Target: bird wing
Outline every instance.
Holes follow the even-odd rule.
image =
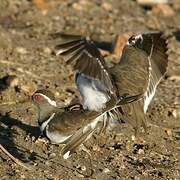
[[[132,95],[139,94],[144,94],[144,111],[145,113],[155,93],[156,88],[167,69],[168,57],[166,53],[167,49],[166,39],[162,37],[162,34],[158,32],[159,33],[153,33],[141,34],[136,36],[132,36],[128,41],[126,45],[123,50],[122,56],[119,63],[110,70],[117,90],[117,94],[120,96],[127,93]]]
[[[136,120],[137,124],[145,126],[145,118],[144,113],[146,112],[149,105],[155,93],[156,88],[166,71],[168,62],[168,57],[166,53],[167,49],[166,39],[162,35],[162,34],[158,32],[156,33],[151,33],[141,34],[136,36],[132,36],[128,41],[123,50],[122,56],[119,63],[110,69],[111,74],[114,80],[116,88],[116,92],[118,96],[122,96],[124,94],[144,94],[142,100],[134,102],[130,104],[127,104],[121,107],[125,114],[129,114],[129,115]]]
[[[107,118],[106,113],[108,113],[112,119],[112,121],[114,117],[119,115],[118,112],[118,107],[125,104],[131,103],[138,100],[142,98],[142,95],[137,95],[133,96],[130,96],[122,97],[117,103],[116,98],[112,97],[111,100],[106,103],[106,107],[103,111],[99,113],[95,112],[93,115],[94,118],[91,118],[85,126],[81,126],[81,128],[76,131],[67,141],[64,147],[62,148],[61,153],[63,155],[64,159],[67,159],[72,153],[76,151],[76,149],[88,139],[91,137],[94,132],[98,130],[100,132],[102,132],[102,129],[108,126]],[[90,115],[93,113],[89,111],[88,114]],[[114,109],[115,105],[117,107]],[[105,117],[103,118],[102,116],[104,115]],[[112,113],[112,117],[111,115]]]
[[[96,129],[95,128],[91,128],[91,126],[89,125],[80,129],[74,134],[70,137],[70,138],[66,143],[64,147],[62,148],[61,153],[61,154],[63,157],[65,159],[69,158],[71,154],[75,152],[80,145],[85,142],[88,138],[89,137],[91,136]]]
[[[72,40],[56,46],[55,49],[55,54],[57,55],[61,55],[66,60],[67,64],[72,64],[74,68],[77,72],[87,76],[88,79],[97,80],[103,83],[104,87],[105,87],[107,92],[113,92],[113,87],[107,67],[104,59],[94,42],[87,37],[76,36],[72,35]],[[67,38],[70,39],[70,38],[71,37]]]

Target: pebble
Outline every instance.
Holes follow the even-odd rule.
[[[52,50],[50,48],[46,47],[43,49],[43,52],[47,54],[51,54],[52,52]]]
[[[108,168],[104,168],[103,170],[104,171],[102,172],[107,174],[111,172]]]
[[[27,50],[25,48],[21,47],[16,47],[15,50],[17,53],[22,54],[27,54]]]
[[[86,166],[82,166],[81,169],[82,171],[86,171]]]
[[[94,150],[92,151],[98,151],[99,152],[100,151],[100,147],[98,145],[94,145],[92,149]]]
[[[135,135],[132,135],[131,137],[132,141],[135,141],[136,139]]]
[[[29,95],[32,95],[36,88],[29,85],[23,85],[20,87],[22,91],[25,91],[23,92]]]
[[[9,85],[11,87],[17,87],[19,83],[19,79],[16,77],[14,77],[14,78],[10,80]]]
[[[15,75],[9,75],[5,77],[5,82],[7,86],[12,87],[17,87],[19,83],[19,80],[17,76]]]
[[[163,4],[168,3],[169,0],[137,0],[138,4],[145,6],[153,6],[155,4]]]
[[[143,149],[139,149],[137,153],[140,155],[144,155],[145,153]]]
[[[163,14],[165,16],[173,16],[174,15],[174,11],[173,10],[169,5],[165,4],[155,4],[157,5],[153,6],[152,11],[154,14]]]
[[[120,57],[122,53],[122,51],[129,38],[132,33],[126,33],[118,35],[117,35],[114,41],[112,51],[113,55],[117,56],[115,57]]]
[[[56,153],[50,153],[49,156],[50,159],[54,158],[55,156],[56,158]]]
[[[180,81],[180,76],[176,75],[173,75],[169,77],[169,80],[176,81]]]
[[[47,160],[45,161],[45,165],[50,166],[51,164],[51,162]]]
[[[172,111],[172,114],[174,118],[180,118],[180,109],[176,109]]]
[[[101,7],[105,9],[106,10],[112,10],[112,4],[107,2],[103,2],[101,5]]]

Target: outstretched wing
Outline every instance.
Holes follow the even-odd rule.
[[[151,38],[152,42],[151,44],[152,44],[150,55],[148,56],[149,64],[149,78],[147,90],[146,89],[144,100],[144,112],[146,112],[150,103],[151,102],[153,97],[154,97],[157,86],[164,75],[166,73],[168,64],[168,59],[167,50],[168,50],[167,46],[166,39],[162,37],[162,34],[158,33],[159,34],[148,35],[150,36],[146,39]]]
[[[131,37],[128,41],[126,45],[123,50],[122,56],[118,65],[114,66],[111,70],[114,80],[116,84],[117,92],[119,95],[127,93],[132,95],[133,94],[144,94],[144,112],[146,112],[147,108],[153,97],[155,93],[156,88],[167,69],[168,57],[166,53],[167,49],[166,39],[162,35],[161,33],[146,33],[148,34],[143,34]]]
[[[105,87],[107,92],[113,92],[113,87],[108,70],[105,63],[104,59],[96,46],[93,41],[88,38],[77,36],[72,35],[72,40],[71,40],[67,42],[56,46],[55,49],[55,54],[63,56],[67,63],[68,64],[72,64],[75,70],[80,73],[84,75],[89,79],[96,80],[100,81]]]
[[[162,35],[160,32],[154,33],[141,34],[136,36],[132,36],[128,41],[126,45],[123,50],[122,56],[120,60],[119,64],[110,69],[112,76],[114,80],[118,96],[121,96],[126,93],[131,94],[145,94],[141,101],[131,103],[123,106],[122,108],[125,113],[128,114],[137,121],[137,124],[143,124],[145,120],[144,112],[146,112],[149,105],[155,93],[156,88],[166,71],[168,62],[168,57],[166,53],[167,49],[166,39]]]

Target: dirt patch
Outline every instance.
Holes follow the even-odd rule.
[[[140,6],[136,1],[119,0],[103,1],[67,0],[69,1],[56,0],[46,1],[46,4],[38,4],[25,0],[2,0],[0,4],[0,86],[4,83],[3,77],[10,75],[16,75],[18,82],[15,87],[1,86],[0,95],[0,143],[15,157],[19,159],[32,168],[32,170],[28,171],[19,166],[8,158],[3,152],[0,152],[0,179],[80,179],[85,177],[91,173],[92,168],[94,172],[90,179],[180,179],[180,119],[179,115],[180,101],[180,19],[180,10],[176,1],[172,1],[170,7],[173,12],[166,14]],[[154,100],[148,112],[149,119],[148,132],[138,139],[134,141],[132,140],[133,130],[128,124],[121,124],[113,131],[99,137],[92,138],[87,144],[91,152],[92,166],[88,155],[83,152],[79,152],[66,161],[60,157],[60,147],[52,144],[40,142],[36,143],[35,140],[39,133],[37,126],[37,112],[34,106],[28,102],[29,95],[38,88],[49,88],[54,92],[59,103],[64,105],[69,103],[76,94],[76,89],[74,83],[74,73],[70,67],[65,65],[62,59],[56,57],[51,54],[52,47],[57,43],[50,38],[50,34],[57,32],[64,32],[68,33],[90,35],[95,39],[102,41],[112,42],[116,34],[122,34],[130,32],[148,31],[151,30],[159,30],[164,31],[168,34],[172,34],[169,39],[169,61],[168,73],[159,86]],[[105,58],[109,61],[117,61],[112,54]]]

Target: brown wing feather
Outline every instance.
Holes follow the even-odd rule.
[[[165,72],[166,72],[168,59],[166,54],[167,46],[165,38],[163,38],[161,33],[147,33],[149,34],[144,34],[137,36],[132,36],[123,50],[122,56],[120,60],[120,63],[115,66],[110,70],[114,81],[118,97],[126,93],[133,95],[134,94],[144,94],[144,98],[142,100],[128,104],[122,106],[122,110],[126,115],[135,120],[137,125],[136,129],[142,125],[145,129],[146,119],[144,113],[146,110],[154,95],[157,86]]]
[[[113,87],[110,76],[103,57],[102,56],[100,52],[94,43],[90,39],[81,37],[82,38],[77,39],[58,45],[55,47],[55,51],[56,55],[60,55],[66,59],[67,63],[71,63],[73,65],[74,69],[90,78],[94,79],[99,80],[104,84],[107,89],[106,90],[110,92],[113,92]]]

